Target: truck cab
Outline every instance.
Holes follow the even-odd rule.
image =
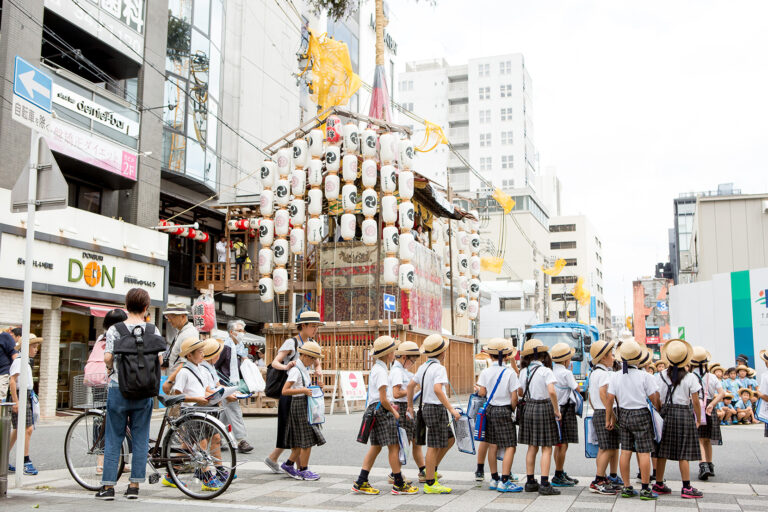
[[[599,339],[599,332],[596,327],[577,323],[555,322],[534,325],[525,330],[525,341],[534,338],[541,340],[549,348],[558,343],[563,342],[574,348],[575,352],[572,361],[572,370],[579,387],[579,391],[584,393],[586,389],[586,382],[589,371],[589,351],[591,344]]]

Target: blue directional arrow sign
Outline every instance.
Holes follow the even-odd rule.
[[[387,294],[383,294],[383,305],[384,311],[391,312],[396,312],[396,301],[394,295]]]
[[[52,79],[35,67],[17,55],[15,61],[13,86],[14,94],[24,99],[48,113],[51,113],[52,91]]]

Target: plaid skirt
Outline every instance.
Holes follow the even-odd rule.
[[[639,453],[653,453],[655,444],[653,425],[650,412],[647,408],[637,409],[627,409],[619,408],[618,414],[620,431],[619,436],[620,444],[623,451],[629,451]]]
[[[487,420],[486,431],[486,442],[495,445],[500,448],[517,447],[517,438],[515,424],[513,418],[513,412],[510,405],[500,406],[495,406],[489,405],[486,409],[486,416]]]
[[[656,452],[657,457],[675,461],[684,460],[701,460],[701,454],[698,434],[695,423],[695,417],[691,405],[683,405],[669,404],[662,407],[661,414],[664,421],[661,441]]]
[[[561,432],[562,436],[561,443],[578,444],[579,440],[577,414],[576,416],[575,404],[571,403],[560,406],[561,416]]]
[[[592,423],[598,442],[598,446],[600,450],[618,450],[620,446],[619,426],[616,424],[612,430],[607,430],[605,426],[606,418],[606,411],[603,409],[595,409],[593,415],[593,419]]]
[[[722,443],[722,436],[720,424],[720,420],[714,410],[713,415],[706,415],[706,425],[700,425],[698,428],[698,437],[701,439],[710,439],[710,440],[720,444]],[[708,406],[711,400],[707,405]]]
[[[34,414],[32,400],[32,393],[28,392],[25,415],[26,421],[25,425],[28,427],[32,426],[34,423]],[[11,423],[14,429],[18,429],[18,413],[14,412],[11,412]]]
[[[397,433],[397,422],[393,414],[381,407],[376,412],[376,408],[379,403],[377,402],[369,405],[364,415],[371,415],[375,414],[375,420],[370,434],[369,441],[371,445],[386,446],[399,444]]]
[[[321,446],[326,442],[319,425],[311,425],[308,420],[308,410],[307,397],[304,395],[295,395],[291,397],[290,412],[287,429],[285,435],[285,444],[291,448],[309,448],[313,446]]]
[[[523,418],[519,434],[519,443],[531,446],[554,446],[560,443],[560,438],[552,404],[548,398],[543,400],[527,400],[524,406]]]
[[[405,429],[407,436],[409,442],[413,441],[415,434],[415,420],[407,417],[407,402],[395,402],[395,404],[398,408],[399,418],[399,427]]]
[[[444,448],[449,446],[454,436],[451,426],[449,415],[445,407],[440,404],[431,404],[427,403],[422,406],[422,413],[427,430],[427,447],[438,448]]]

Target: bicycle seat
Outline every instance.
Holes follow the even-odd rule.
[[[158,395],[158,398],[161,404],[168,408],[173,406],[184,401],[186,395],[178,395],[168,396]]]

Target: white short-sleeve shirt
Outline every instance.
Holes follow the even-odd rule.
[[[589,376],[589,382],[588,391],[592,407],[595,410],[605,410],[605,407],[600,397],[600,388],[608,385],[615,374],[612,370],[601,364],[597,364]]]
[[[768,371],[767,371],[762,374],[760,382],[760,386],[759,388],[760,392],[764,394],[768,394]]]
[[[279,346],[278,352],[285,351],[289,353],[283,359],[282,363],[286,365],[292,361],[298,359],[297,349],[301,347],[304,343],[301,336],[297,335],[296,337],[286,339],[280,347]]]
[[[16,383],[18,391],[21,391],[21,378],[20,374],[21,366],[21,356],[19,356],[13,360],[10,367],[9,372],[10,377],[13,377],[15,375],[19,375]],[[33,380],[32,369],[31,365],[27,365],[27,369],[26,373],[27,377],[27,390],[33,389]]]
[[[543,400],[549,398],[548,384],[556,384],[556,379],[552,369],[544,366],[538,362],[533,362],[527,367],[520,371],[518,389],[525,393],[529,371],[533,376],[531,380],[529,398],[532,400]],[[534,373],[533,369],[540,368]]]
[[[519,385],[517,376],[511,368],[495,364],[482,371],[478,378],[477,384],[486,389],[486,398],[490,396],[495,386],[496,390],[490,402],[490,405],[497,406],[505,406],[511,404],[511,394],[517,391]],[[504,372],[499,382],[499,377],[502,371]],[[498,380],[498,386],[495,385]]]
[[[413,374],[404,368],[400,361],[395,361],[389,372],[389,385],[393,393],[396,386],[401,386],[401,391],[405,391],[413,376]],[[399,401],[405,401],[405,396],[399,399]]]
[[[678,405],[689,405],[692,393],[697,393],[701,390],[701,386],[696,376],[688,373],[680,382],[673,392],[671,403]],[[673,386],[671,384],[671,377],[668,370],[665,370],[659,374],[661,382],[659,391],[662,405],[666,403],[669,391]]]
[[[632,410],[641,409],[647,407],[646,400],[656,392],[656,388],[651,384],[651,380],[645,377],[649,374],[645,371],[631,366],[626,373],[621,372],[616,372],[615,376],[610,381],[608,387],[608,393],[615,396],[618,407],[625,409]]]
[[[218,386],[219,380],[217,371],[214,366],[207,361],[204,361],[198,366],[204,370],[202,373],[207,377],[203,380],[206,386],[213,389]]]
[[[311,383],[311,378],[307,369],[301,360],[297,360],[295,365],[288,371],[287,382],[293,383],[290,389],[298,389],[308,387]]]
[[[563,365],[555,363],[553,371],[556,379],[555,387],[559,405],[561,406],[574,401],[572,397],[575,390],[578,389],[578,384],[576,381],[572,371]]]
[[[702,387],[704,398],[710,400],[717,396],[718,394],[723,388],[722,384],[716,376],[706,371],[703,376],[697,368],[694,372],[696,377],[701,377],[700,381],[699,381]]]
[[[392,390],[390,386],[389,373],[386,363],[379,359],[377,359],[370,371],[368,387],[368,405],[380,402],[380,387],[386,387],[386,396],[388,401],[392,402],[393,400]]]
[[[206,397],[207,395],[204,385],[207,383],[210,377],[206,377],[207,370],[197,365],[194,370],[189,366],[195,366],[191,363],[187,362],[177,374],[172,390],[190,397]]]
[[[435,358],[429,358],[427,362],[421,365],[412,379],[421,387],[423,378],[423,385],[422,389],[423,403],[434,404],[441,404],[434,390],[434,384],[441,384],[443,387],[443,392],[446,393],[445,385],[449,383],[446,368]]]

